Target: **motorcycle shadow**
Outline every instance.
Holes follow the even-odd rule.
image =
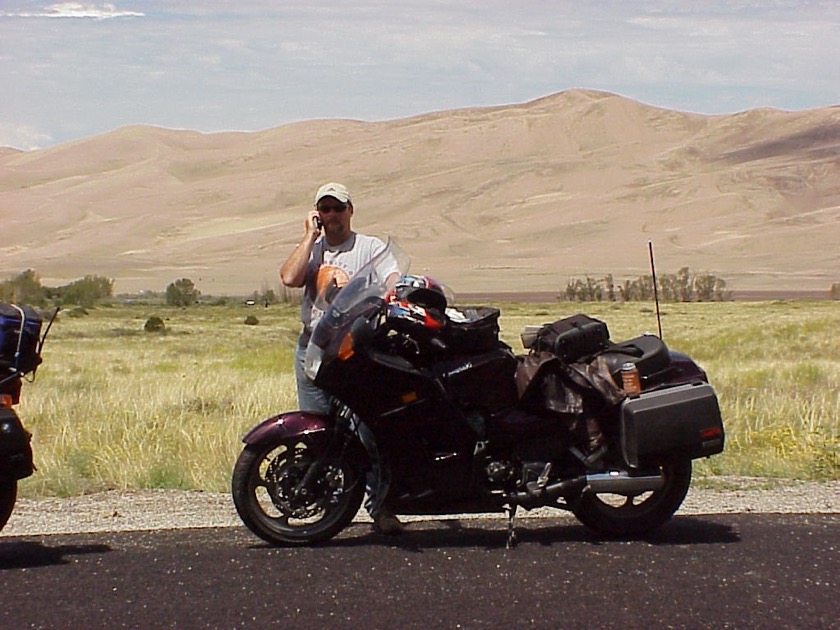
[[[0,542],[0,571],[10,569],[22,569],[69,564],[71,560],[67,557],[79,555],[110,552],[113,548],[104,544],[89,544],[48,546],[39,542],[25,541]]]
[[[729,544],[741,542],[740,535],[734,527],[702,517],[690,516],[677,516],[653,532],[640,536],[608,537],[599,535],[574,521],[548,518],[523,518],[516,522],[516,545],[538,545],[547,546],[577,544],[597,545],[633,541],[659,546]],[[398,535],[386,535],[373,531],[369,523],[354,523],[337,537],[317,546],[327,548],[347,548],[377,546],[420,552],[427,549],[464,548],[505,549],[507,542],[507,520],[501,517],[497,520],[477,519],[451,519],[408,522],[404,532]]]
[[[675,517],[672,521],[647,534],[638,536],[606,536],[600,535],[575,522],[547,523],[542,519],[522,519],[516,525],[516,545],[535,544],[545,546],[572,544],[602,545],[611,543],[633,541],[659,546],[675,546],[737,543],[741,541],[738,532],[731,526],[695,517]],[[369,543],[418,548],[465,547],[505,548],[507,541],[507,523],[502,518],[498,524],[476,523],[469,521],[450,521],[430,523],[438,527],[425,529],[416,533],[410,528],[400,536],[400,540],[374,533],[364,537]]]
[[[546,546],[576,544],[600,545],[617,542],[635,541],[660,546],[704,545],[709,544],[728,544],[740,542],[740,535],[732,526],[697,517],[675,517],[671,521],[650,533],[638,536],[606,536],[600,535],[575,522],[531,518],[518,520],[516,527],[516,545],[536,544]],[[488,549],[505,548],[507,541],[507,524],[505,518],[498,521],[450,520],[422,522],[423,528],[416,528],[417,523],[410,523],[406,531],[399,536],[387,536],[370,531],[355,541],[359,544],[376,544],[418,549],[448,547],[483,547]]]

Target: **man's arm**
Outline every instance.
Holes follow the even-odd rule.
[[[318,214],[314,209],[308,214],[305,224],[305,233],[301,240],[282,265],[280,269],[280,278],[285,286],[298,288],[303,286],[305,282],[308,263],[316,240],[320,234],[316,221]]]

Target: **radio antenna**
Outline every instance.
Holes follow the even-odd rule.
[[[658,328],[659,338],[662,339],[662,327],[660,309],[658,293],[657,282],[654,259],[653,244],[651,239],[648,243],[650,264],[654,294],[656,309],[656,313]]]

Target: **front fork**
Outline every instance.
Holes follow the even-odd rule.
[[[322,456],[317,458],[309,467],[294,491],[296,495],[305,495],[310,492],[320,478],[327,460],[338,461],[342,460],[353,437],[355,432],[353,425],[354,415],[347,405],[339,405],[335,412],[335,427],[323,452]],[[337,453],[337,457],[332,458],[331,453]]]
[[[369,513],[376,514],[384,502],[390,483],[389,471],[370,429],[346,405],[336,404],[328,416],[299,411],[280,414],[264,420],[245,435],[243,441],[250,446],[267,445],[294,440],[317,441],[323,439],[322,455],[314,460],[292,492],[300,496],[306,496],[313,491],[330,455],[335,454],[331,461],[339,460],[358,448],[353,445],[355,438],[359,440],[369,463],[366,484],[369,497],[365,505]]]

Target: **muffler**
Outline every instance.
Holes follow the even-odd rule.
[[[645,492],[659,490],[664,486],[665,480],[661,472],[654,475],[632,476],[627,471],[617,470],[586,475],[586,486],[583,491],[598,493],[608,493],[632,496]]]
[[[625,471],[616,470],[603,473],[589,474],[544,485],[538,482],[527,483],[527,492],[516,492],[508,495],[508,499],[511,503],[519,505],[528,509],[551,503],[561,497],[569,497],[576,496],[584,492],[607,493],[631,496],[660,489],[664,486],[665,481],[662,474],[638,476],[632,476]]]

